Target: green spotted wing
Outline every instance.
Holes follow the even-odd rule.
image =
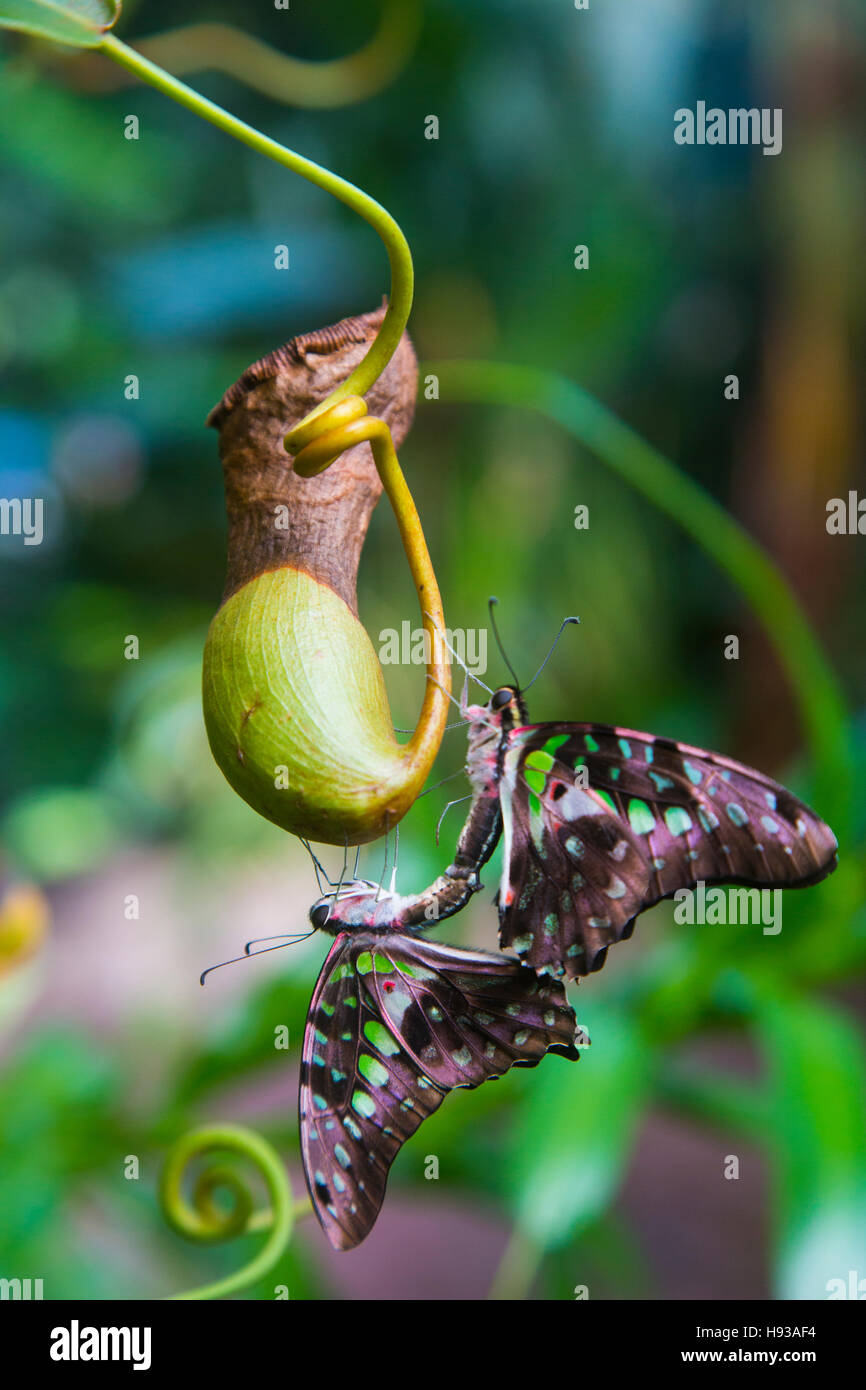
[[[804,886],[818,881],[835,868],[836,840],[828,826],[798,798],[762,773],[720,755],[652,735],[598,724],[551,723],[515,729],[507,738],[499,790],[503,822],[504,858],[499,900],[501,941],[537,970],[577,977],[601,968],[609,945],[630,935],[636,915],[658,901],[699,882],[729,882],[764,887]]]
[[[559,982],[539,977],[511,957],[456,948],[398,933],[344,932],[337,936],[324,964],[310,1005],[303,1046],[299,1110],[303,1165],[313,1207],[333,1247],[343,1251],[357,1246],[372,1229],[383,1201],[389,1169],[400,1147],[455,1087],[475,1087],[506,1072],[513,1065],[535,1066],[549,1050],[576,1058],[577,1023]]]

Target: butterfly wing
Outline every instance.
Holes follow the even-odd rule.
[[[333,1247],[351,1250],[368,1235],[382,1206],[389,1169],[400,1147],[455,1087],[474,1087],[516,1065],[536,1065],[549,1049],[576,1059],[576,1021],[559,982],[542,980],[512,958],[431,943],[401,934],[345,933],[337,937],[323,967],[311,1003],[303,1045],[300,1103],[301,1146],[306,1179],[314,1209]]]
[[[536,969],[577,976],[602,968],[608,945],[630,935],[636,915],[656,902],[698,882],[729,882],[764,887],[804,886],[818,881],[835,868],[836,840],[828,826],[798,798],[762,773],[717,754],[638,732],[599,725],[562,723],[526,727],[513,731],[504,758],[501,785],[505,857],[499,896],[501,940]]]

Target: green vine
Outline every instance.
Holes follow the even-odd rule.
[[[353,371],[296,429],[351,395],[363,396],[382,373],[396,349],[408,320],[413,298],[414,274],[411,253],[402,230],[382,205],[349,182],[314,162],[290,150],[229,113],[142,56],[112,35],[106,34],[98,46],[98,50],[189,110],[249,147],[296,173],[336,197],[369,223],[381,237],[388,255],[391,273],[391,289],[387,311],[376,338],[364,358]]]
[[[243,1127],[219,1124],[190,1131],[179,1140],[168,1155],[160,1179],[159,1198],[167,1223],[179,1234],[197,1243],[216,1243],[268,1230],[267,1240],[256,1256],[239,1270],[204,1287],[171,1296],[176,1300],[206,1300],[226,1297],[248,1287],[264,1277],[284,1253],[292,1237],[295,1219],[310,1209],[309,1201],[294,1202],[287,1172],[278,1154],[263,1137]],[[214,1152],[229,1152],[251,1163],[264,1182],[271,1206],[255,1211],[251,1190],[234,1168],[222,1165],[201,1170],[193,1183],[191,1202],[184,1195],[184,1184],[189,1166]],[[217,1200],[219,1192],[230,1199],[228,1209]]]
[[[323,109],[346,106],[366,99],[382,89],[397,76],[413,52],[421,26],[421,0],[384,0],[379,24],[373,37],[360,49],[342,58],[316,61],[304,60],[284,53],[236,26],[220,22],[196,22],[136,40],[139,55],[178,76],[204,71],[220,72],[272,99],[296,107]],[[123,74],[106,72],[104,65],[80,55],[70,64],[70,55],[64,55],[64,74],[68,82],[86,90],[111,90],[127,81]]]

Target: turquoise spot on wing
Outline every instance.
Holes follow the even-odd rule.
[[[675,836],[686,834],[692,827],[692,821],[687,811],[681,807],[668,807],[663,815],[669,831]]]
[[[378,1059],[369,1054],[361,1054],[358,1059],[358,1069],[362,1076],[376,1086],[385,1086],[390,1078],[387,1070]]]
[[[344,996],[343,1003],[350,1008],[357,1008],[357,997],[353,995]]]
[[[619,779],[621,771],[619,767],[615,766],[610,769],[610,775],[611,779],[615,781]]]
[[[427,1015],[433,1022],[441,1022],[443,1017],[441,1010],[436,1005],[430,1005],[427,1010]]]
[[[771,810],[777,810],[777,799],[775,793],[771,792],[765,792],[765,799],[767,804]]]
[[[735,825],[740,826],[747,824],[749,818],[745,810],[737,803],[732,802],[727,805],[726,812],[728,817]]]
[[[331,1175],[332,1183],[337,1192],[342,1193],[346,1191],[346,1184],[340,1174],[335,1171]]]
[[[543,922],[543,930],[545,935],[550,936],[554,936],[558,930],[558,920],[556,914],[552,913],[545,914]]]
[[[714,829],[718,827],[720,823],[718,818],[714,812],[705,810],[703,807],[699,807],[697,812],[699,821],[701,826],[705,832],[709,833]]]
[[[683,766],[689,779],[695,786],[699,786],[703,779],[703,774],[695,765],[684,759]]]
[[[351,1106],[357,1113],[367,1118],[372,1117],[376,1112],[376,1105],[374,1101],[367,1093],[357,1089],[353,1094],[351,1102]]]
[[[779,830],[779,824],[767,815],[761,816],[761,825],[772,834],[777,834]]]
[[[654,757],[654,748],[652,744],[647,744],[645,747],[645,759],[648,764],[652,764]]]
[[[334,1156],[343,1168],[348,1170],[351,1166],[351,1160],[349,1154],[342,1145],[338,1143],[334,1147]]]
[[[648,774],[659,792],[663,791],[674,786],[674,782],[668,777],[656,771],[653,771]]]
[[[334,1015],[335,1009],[336,1007],[323,1001],[321,1001],[320,1006],[323,1012],[330,1017]]]
[[[586,749],[591,752],[595,752],[599,751],[600,745],[593,735],[587,734],[584,739]]]
[[[605,790],[597,790],[596,794],[609,808],[614,815],[618,815],[616,806],[611,796]]]
[[[459,1066],[466,1067],[471,1063],[472,1057],[471,1053],[468,1047],[464,1046],[459,1049],[452,1051],[451,1055],[453,1059]]]
[[[630,743],[624,737],[620,737],[618,741],[621,752],[626,759],[630,759],[632,756],[632,751]]]
[[[321,1096],[313,1092],[313,1099],[314,1103],[319,1110],[326,1110],[328,1107],[328,1102]]]
[[[632,798],[628,806],[628,817],[631,828],[636,834],[650,835],[655,826],[655,819],[651,810],[647,803],[637,798]]]
[[[322,1045],[326,1045],[328,1041],[327,1036],[319,1030],[315,1028],[314,1032],[314,1036],[317,1042]]]
[[[378,1021],[370,1019],[364,1024],[364,1033],[366,1038],[377,1050],[381,1054],[385,1056],[398,1055],[400,1047],[388,1028]]]
[[[575,836],[569,836],[565,842],[565,848],[567,853],[575,858],[582,858],[585,852],[585,847],[584,842]]]
[[[612,900],[618,900],[625,896],[627,890],[625,882],[615,874],[611,880],[609,885],[603,890],[605,895]]]
[[[343,1119],[344,1126],[347,1131],[356,1141],[360,1141],[362,1137],[362,1132],[360,1128],[352,1118],[347,1115]]]
[[[524,1046],[530,1036],[530,1030],[524,1029],[515,1033],[513,1041],[516,1046]]]
[[[341,1082],[346,1080],[346,1074],[335,1068],[331,1068],[331,1076],[333,1081],[338,1084]]]

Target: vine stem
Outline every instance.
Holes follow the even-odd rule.
[[[212,1243],[269,1229],[268,1238],[256,1256],[238,1271],[203,1287],[172,1296],[173,1301],[199,1301],[225,1297],[255,1283],[269,1271],[284,1252],[290,1240],[296,1217],[306,1212],[309,1202],[294,1203],[287,1172],[278,1154],[263,1137],[241,1126],[219,1125],[192,1130],[181,1138],[169,1153],[160,1178],[159,1197],[166,1219],[173,1229],[184,1237],[202,1243]],[[193,1205],[189,1205],[183,1194],[183,1180],[191,1162],[215,1151],[234,1153],[252,1163],[264,1181],[270,1200],[270,1208],[254,1213],[250,1191],[233,1170],[226,1168],[212,1168],[201,1173],[193,1189]],[[230,1193],[234,1206],[226,1213],[213,1200],[218,1189]]]
[[[137,40],[138,55],[179,75],[205,70],[222,72],[271,98],[298,107],[326,109],[366,100],[396,76],[412,53],[421,27],[421,0],[384,0],[379,23],[374,36],[360,49],[342,58],[310,61],[285,54],[243,30],[227,23],[208,21],[189,24]],[[78,52],[69,80],[94,88],[100,73],[100,90],[122,87],[126,80],[122,74],[107,75],[103,64],[92,64]]]
[[[844,696],[819,642],[781,570],[738,521],[693,480],[585,390],[557,373],[537,368],[469,359],[426,363],[425,370],[438,376],[443,399],[518,406],[539,412],[560,425],[671,518],[731,577],[764,627],[792,686],[816,766],[815,795],[841,840],[849,829],[853,799],[853,764]]]
[[[312,161],[288,149],[213,103],[112,35],[106,34],[96,49],[150,85],[258,153],[270,158],[333,195],[357,213],[375,229],[385,245],[391,269],[391,290],[386,313],[377,335],[366,355],[353,371],[305,420],[310,420],[334,404],[352,395],[363,396],[384,369],[395,351],[407,323],[413,297],[414,276],[411,252],[402,230],[384,207],[353,184]]]

